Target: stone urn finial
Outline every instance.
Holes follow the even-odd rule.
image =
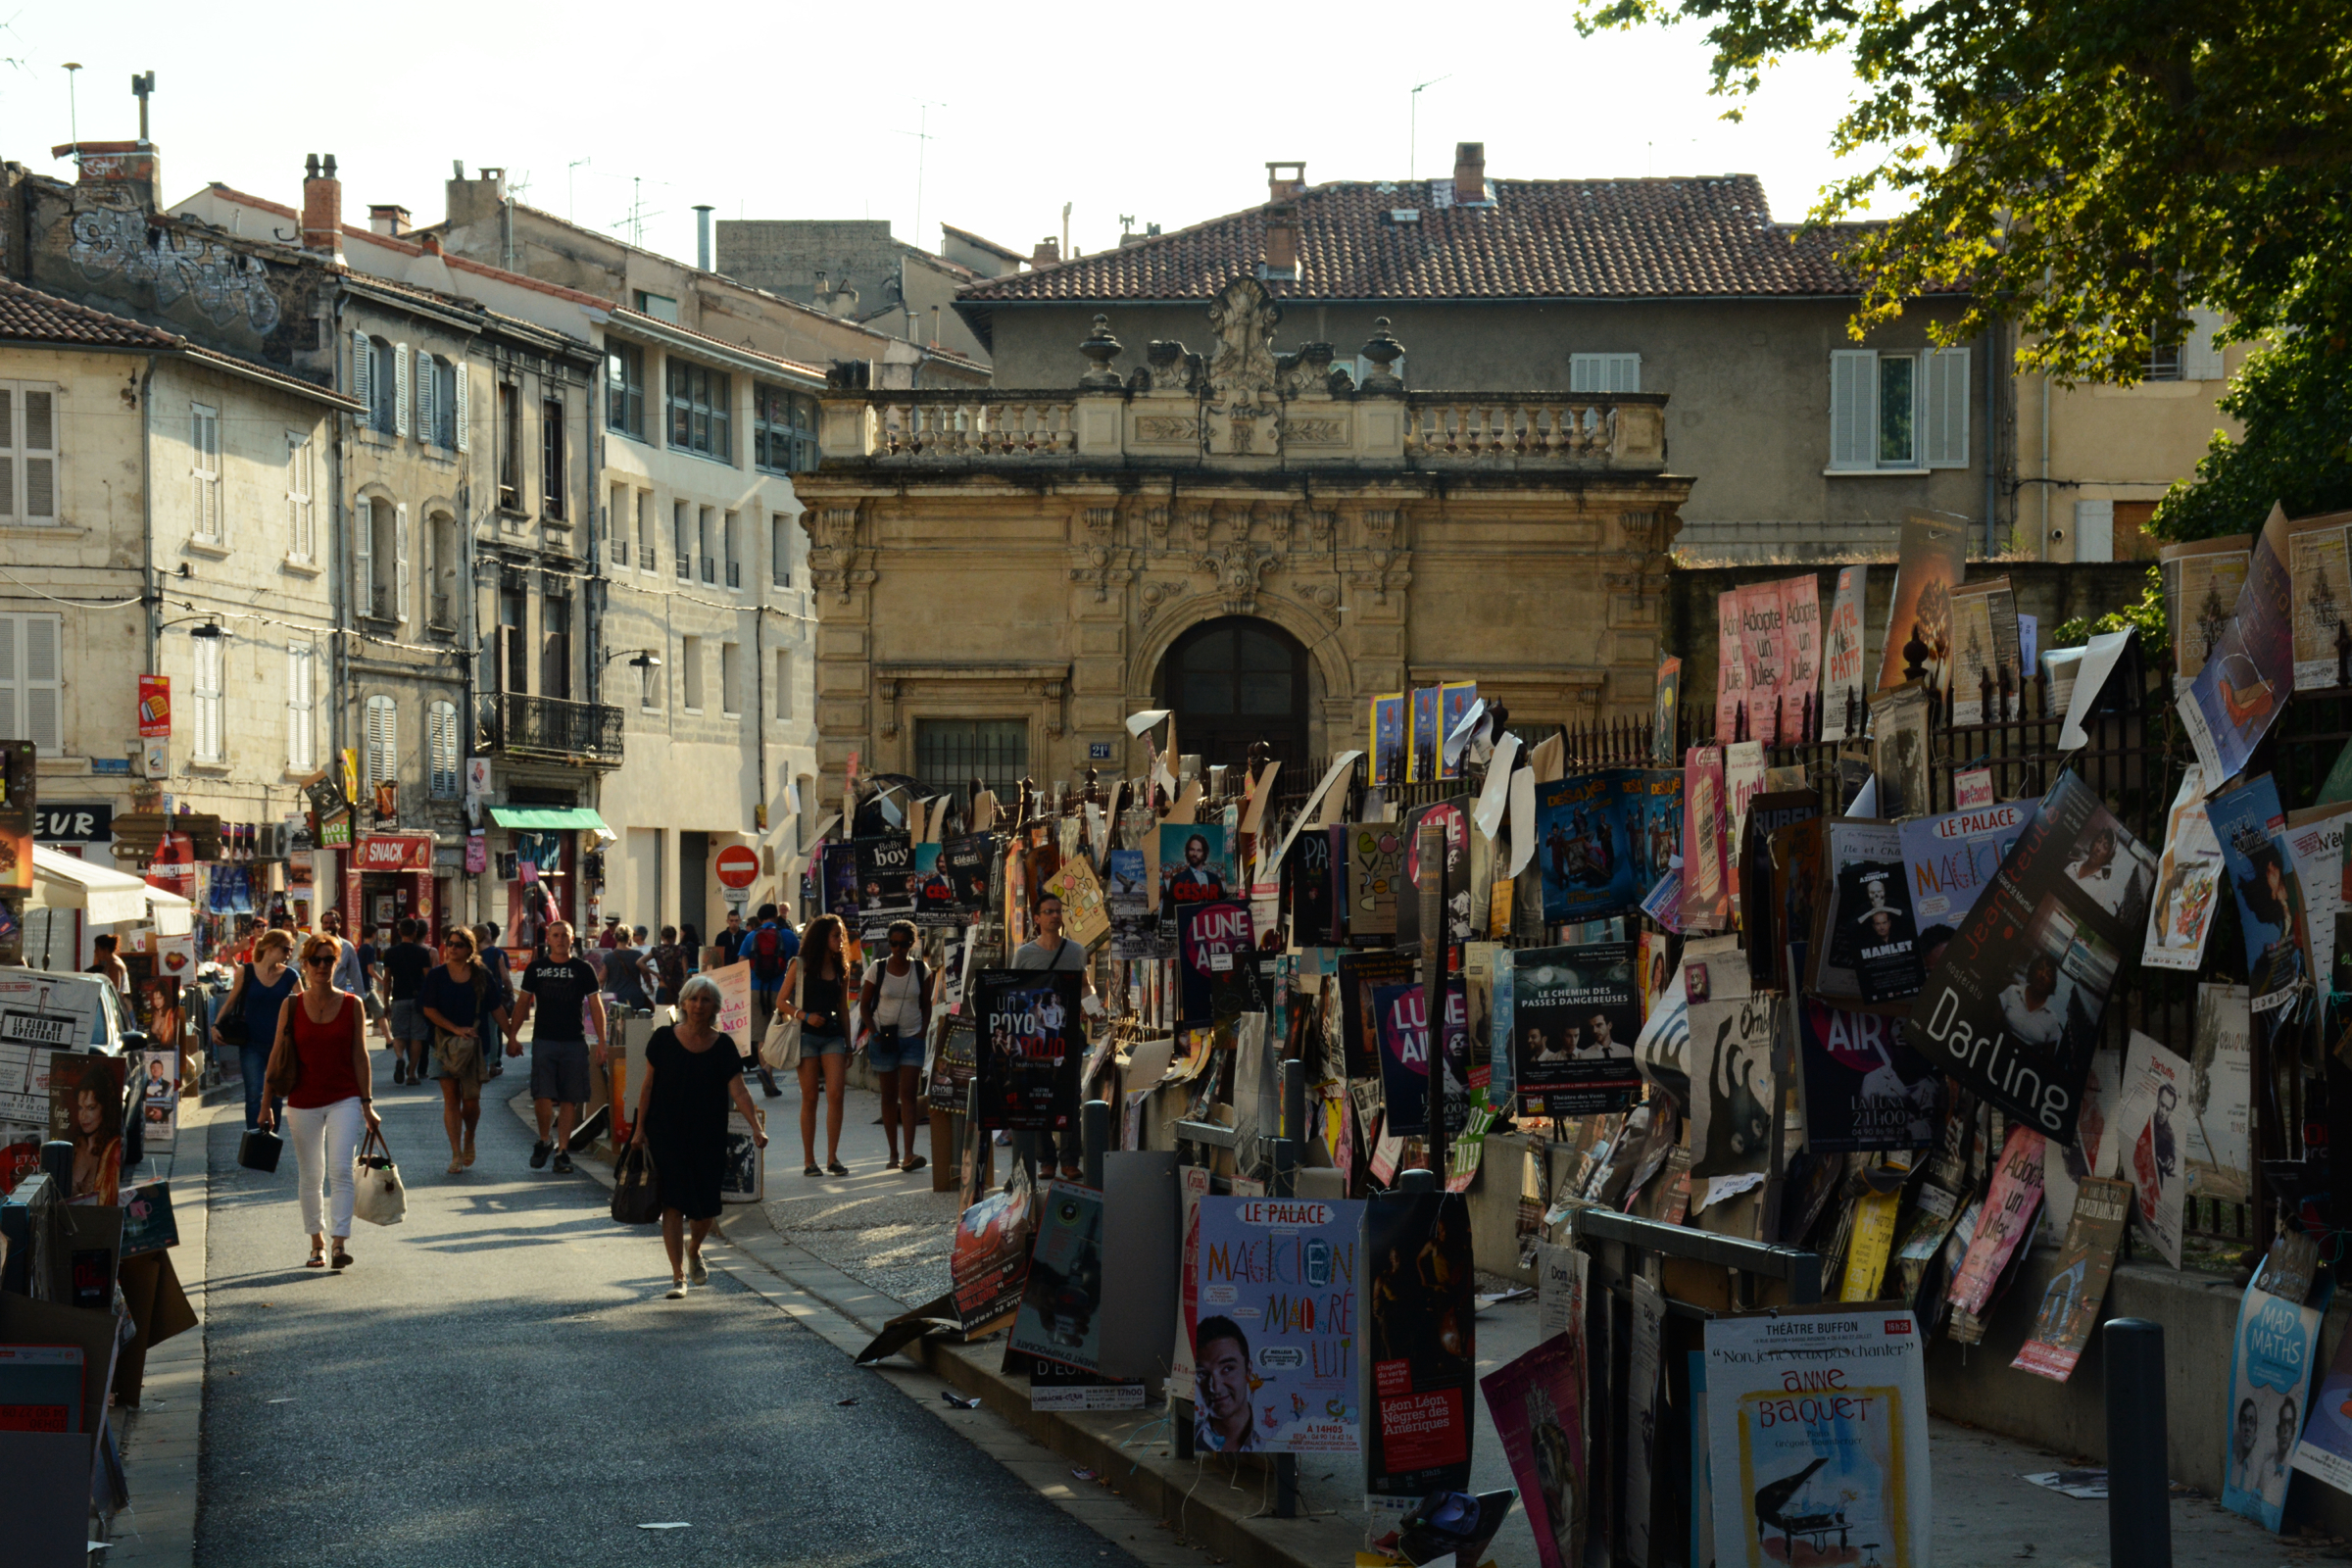
[[[1365,390],[1402,390],[1402,379],[1394,372],[1393,366],[1403,357],[1404,349],[1392,333],[1390,318],[1376,318],[1374,333],[1361,350],[1362,355],[1374,368],[1362,383]]]
[[[1094,318],[1092,334],[1078,346],[1092,366],[1080,378],[1079,386],[1094,388],[1119,388],[1123,382],[1110,365],[1123,351],[1123,346],[1109,329],[1106,316],[1098,314]]]

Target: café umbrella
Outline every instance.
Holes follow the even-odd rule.
[[[81,910],[91,925],[106,925],[152,920],[159,936],[187,935],[193,928],[191,902],[135,876],[75,858],[42,845],[34,845],[34,885],[27,907]]]

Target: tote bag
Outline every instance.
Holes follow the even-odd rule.
[[[621,1153],[615,1165],[615,1181],[611,1200],[610,1212],[613,1221],[626,1225],[658,1224],[662,1216],[662,1205],[657,1176],[649,1149],[633,1142]]]
[[[777,1006],[759,1054],[761,1064],[772,1071],[796,1069],[801,1057],[802,1012],[802,999],[805,974],[796,963],[790,1007]]]
[[[354,1217],[378,1225],[399,1224],[405,1216],[405,1186],[379,1129],[369,1131],[353,1161]]]

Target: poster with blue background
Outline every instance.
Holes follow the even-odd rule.
[[[1631,835],[1644,815],[1648,794],[1642,772],[1631,769],[1613,769],[1575,776],[1538,788],[1537,857],[1542,872],[1544,919],[1551,923],[1588,920],[1633,911],[1647,889],[1639,882]]]
[[[2332,1289],[2331,1279],[2318,1287],[2318,1300],[2302,1305],[2266,1292],[2258,1281],[2246,1288],[2232,1345],[2223,1504],[2278,1533],[2306,1412],[2320,1328]]]
[[[1358,1267],[1363,1201],[1203,1197],[1197,1201],[1199,1233],[1194,1264],[1199,1315],[1193,1330],[1196,1442],[1205,1452],[1353,1453],[1360,1446],[1357,1377]]]

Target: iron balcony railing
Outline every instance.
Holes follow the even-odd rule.
[[[476,752],[555,760],[595,767],[617,767],[623,760],[623,711],[619,708],[535,696],[490,692],[476,695]]]

